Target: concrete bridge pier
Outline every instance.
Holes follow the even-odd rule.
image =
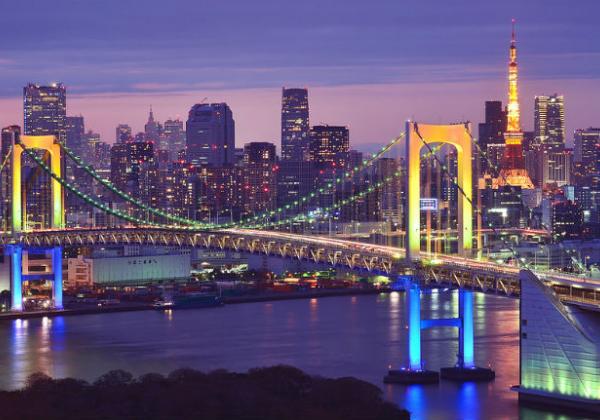
[[[473,290],[459,289],[459,313],[457,318],[421,319],[420,295],[421,291],[418,281],[414,279],[408,278],[405,284],[405,290],[407,294],[408,334],[408,367],[397,370],[390,370],[384,378],[385,383],[413,384],[418,383],[437,383],[440,378],[457,381],[480,381],[491,380],[495,378],[495,373],[492,369],[476,367],[474,361],[474,334],[473,311]],[[455,366],[441,369],[441,374],[435,371],[428,371],[423,368],[421,349],[421,330],[437,327],[454,327],[459,329],[459,350],[457,356],[457,362]]]
[[[459,329],[459,350],[457,356],[457,364],[453,367],[441,368],[440,375],[442,379],[457,381],[487,381],[495,379],[495,373],[492,369],[477,367],[474,360],[474,330],[473,307],[473,290],[460,288],[459,291],[459,316],[455,319],[457,328]]]
[[[63,282],[62,259],[62,246],[57,246],[50,248],[39,248],[25,249],[27,252],[50,254],[51,266],[51,271],[48,269],[42,272],[29,272],[29,267],[23,267],[23,256],[24,246],[19,244],[13,244],[5,246],[5,255],[9,258],[10,264],[11,310],[17,312],[23,311],[23,290],[22,285],[24,281],[41,280],[48,280],[52,281],[52,309],[63,309]]]

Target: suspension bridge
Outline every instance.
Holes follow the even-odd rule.
[[[475,148],[481,157],[488,159],[471,134],[470,123],[443,125],[420,124],[409,121],[406,125],[406,132],[394,139],[359,165],[335,176],[323,186],[283,206],[235,222],[213,223],[182,217],[150,206],[116,187],[112,182],[102,177],[65,145],[52,136],[21,136],[11,147],[11,156],[4,159],[2,170],[10,164],[12,192],[11,230],[0,233],[0,241],[11,264],[11,310],[22,311],[22,283],[31,280],[50,280],[53,284],[53,304],[55,309],[62,309],[62,263],[63,247],[75,246],[140,245],[230,250],[310,262],[386,276],[392,279],[403,278],[409,298],[409,364],[407,372],[416,373],[424,382],[438,377],[421,370],[420,337],[421,329],[442,326],[458,327],[460,344],[457,365],[461,369],[459,376],[467,369],[475,369],[473,346],[472,291],[477,290],[518,297],[523,269],[531,273],[564,303],[600,309],[600,281],[565,273],[533,270],[527,260],[520,258],[509,242],[504,244],[514,255],[514,265],[502,264],[483,258],[480,251],[481,241],[478,237],[483,228],[473,229],[473,222],[482,210],[473,201],[472,153]],[[306,212],[291,213],[293,209],[304,208],[321,194],[330,194],[339,183],[352,182],[355,175],[367,170],[400,142],[405,141],[407,164],[405,187],[407,191],[406,232],[406,248],[374,244],[329,236],[292,233],[281,229],[291,224],[305,221],[312,217]],[[459,191],[457,224],[458,250],[456,254],[423,252],[420,214],[421,162],[425,158],[434,159]],[[51,178],[51,224],[43,229],[31,229],[26,223],[26,207],[22,201],[21,160],[24,154]],[[460,289],[459,317],[445,320],[421,320],[419,306],[420,288],[430,285],[447,285]],[[68,191],[85,203],[121,221],[119,227],[66,227],[64,207],[64,191]],[[140,211],[145,217],[114,208],[93,195],[82,191],[77,184],[67,179],[62,166],[63,155],[107,190]],[[340,209],[406,175],[399,170],[347,196],[337,199],[322,209],[324,214]],[[23,274],[23,252],[51,254],[52,267],[47,272]],[[439,157],[440,144],[447,144],[457,149],[457,177],[450,176],[448,167]],[[404,372],[390,372],[391,380],[403,378]],[[40,157],[36,150],[48,151],[50,162]],[[493,225],[485,228],[497,232]]]

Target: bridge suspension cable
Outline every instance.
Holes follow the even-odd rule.
[[[0,174],[4,169],[5,167],[8,162],[8,160],[12,153],[12,145],[10,145],[7,153],[0,167]]]
[[[197,227],[208,227],[209,225],[203,223],[195,220],[177,216],[163,211],[147,205],[139,200],[135,199],[125,192],[119,189],[110,181],[99,175],[90,165],[86,165],[80,157],[76,155],[62,142],[58,140],[58,143],[72,161],[80,168],[105,187],[123,199],[137,207],[154,215],[162,217],[169,220]]]
[[[52,172],[52,170],[37,156],[29,149],[25,147],[22,143],[18,143],[24,151],[32,160],[55,180],[87,203],[107,213],[124,220],[141,225],[149,225],[167,228],[172,226],[159,224],[154,222],[137,218],[118,210],[113,209],[106,205],[92,198],[87,194],[83,193],[59,176]]]
[[[326,193],[337,184],[338,184],[369,167],[386,153],[404,137],[404,132],[383,146],[378,152],[372,154],[370,158],[365,160],[359,165],[347,171],[343,174],[317,190],[308,194],[274,210],[265,212],[258,215],[248,217],[237,222],[233,222],[217,224],[200,222],[196,220],[173,215],[147,205],[119,189],[111,182],[98,174],[90,165],[86,165],[83,160],[62,142],[57,142],[73,162],[79,167],[108,189],[135,206],[158,216],[188,225],[200,228],[214,228],[212,229],[237,227],[269,217],[276,216],[302,203],[305,203],[318,195]]]
[[[247,218],[232,226],[232,224],[227,224],[219,227],[232,227],[250,222],[251,223],[258,220],[279,215],[292,208],[305,203],[318,195],[328,193],[336,184],[340,184],[345,180],[354,176],[356,173],[361,172],[372,165],[376,161],[389,151],[392,147],[400,142],[406,134],[402,133],[393,139],[387,144],[381,148],[378,152],[372,154],[370,158],[362,161],[361,164],[351,169],[346,171],[341,175],[317,190],[297,199],[292,202],[280,207],[275,210],[269,211]]]
[[[392,175],[385,178],[372,185],[372,186],[349,197],[338,201],[329,206],[322,208],[323,213],[319,214],[316,214],[317,217],[322,216],[326,213],[330,213],[331,211],[339,209],[383,187],[392,180],[401,176],[403,172],[397,171],[392,174]],[[277,221],[240,227],[244,228],[254,229],[258,228],[275,227],[298,221],[304,221],[309,217],[307,212]],[[431,153],[435,153],[442,146],[435,146],[432,151],[423,155],[423,157],[428,157]]]

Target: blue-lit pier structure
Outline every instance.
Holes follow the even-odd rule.
[[[595,418],[600,417],[600,313],[562,303],[554,292],[529,270],[521,270],[520,275],[521,290],[520,311],[520,384],[512,388],[519,393],[519,400],[529,404],[567,408],[570,413],[579,412],[593,413]]]
[[[450,318],[421,319],[421,287],[416,277],[405,277],[405,290],[407,295],[408,329],[408,366],[399,370],[390,370],[383,380],[387,383],[435,383],[439,381],[440,375],[437,371],[425,370],[423,366],[421,346],[421,333],[423,329],[442,327],[453,327],[459,330],[459,345],[456,366],[441,369],[441,377],[445,379],[461,381],[490,380],[496,376],[491,369],[476,367],[474,357],[473,290],[459,288],[459,304],[458,317]]]
[[[24,281],[52,281],[52,309],[63,309],[63,285],[62,254],[63,250],[61,246],[54,246],[49,248],[35,247],[25,247],[21,244],[13,244],[5,246],[5,254],[10,262],[11,309],[17,312],[23,311],[23,289],[22,285]],[[28,255],[37,254],[42,254],[51,260],[51,266],[49,267],[45,264],[44,270],[32,272],[23,264],[24,252]]]

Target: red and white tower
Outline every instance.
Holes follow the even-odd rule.
[[[499,186],[508,185],[515,186],[519,186],[523,189],[533,189],[534,186],[525,167],[522,147],[523,133],[521,129],[520,118],[520,110],[518,98],[518,67],[516,59],[517,54],[515,32],[515,21],[513,18],[512,25],[512,35],[510,48],[509,75],[509,87],[507,111],[507,126],[504,134],[505,144],[504,158],[501,167],[500,176],[497,181]]]

